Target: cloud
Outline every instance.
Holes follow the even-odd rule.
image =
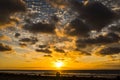
[[[53,52],[48,49],[36,49],[36,52],[40,52],[47,53],[51,53]]]
[[[45,0],[54,7],[57,8],[61,8],[59,9],[64,8],[65,8],[69,5],[68,0]]]
[[[38,39],[35,37],[32,37],[28,38],[23,38],[19,40],[20,42],[27,43],[35,44],[37,41],[38,43]]]
[[[85,55],[90,56],[92,54],[86,51],[81,50],[78,48],[74,51],[79,51],[80,56],[81,55]]]
[[[117,42],[120,40],[120,38],[117,34],[113,33],[109,33],[105,35],[101,35],[95,38],[92,38],[80,39],[76,41],[77,44],[81,44],[81,47],[83,45],[87,45],[100,44],[108,44],[112,43]]]
[[[49,45],[39,45],[38,47],[41,49],[45,48],[49,48]]]
[[[72,1],[74,0],[71,0],[71,6],[72,10],[79,13],[79,18],[85,20],[86,23],[92,26],[94,30],[98,30],[98,31],[102,29],[104,27],[109,24],[114,20],[118,18],[116,18],[117,16],[117,14],[109,8],[108,8],[100,2],[95,1],[89,2],[85,5],[81,2],[79,2],[76,0]]]
[[[0,24],[3,24],[10,21],[10,16],[15,13],[18,12],[24,12],[26,9],[25,3],[21,0],[6,0],[8,1],[4,0],[0,0]]]
[[[88,36],[88,32],[91,30],[89,28],[91,27],[89,26],[88,25],[83,23],[80,19],[76,19],[72,21],[71,22],[65,29],[65,33],[72,36]]]
[[[18,44],[23,48],[27,46],[27,44],[21,42],[21,43]]]
[[[86,23],[87,24],[91,25],[92,27],[92,29],[99,31],[104,27],[108,25],[118,17],[117,13],[111,9],[101,3],[102,2],[95,1],[87,2],[85,5],[85,2],[77,0],[47,0],[47,2],[51,4],[53,7],[58,8],[58,9],[64,7],[62,8],[66,8],[65,10],[69,8],[70,8],[72,12],[78,12],[79,16],[79,19],[83,19]]]
[[[81,38],[80,37],[77,41],[76,39],[76,46],[77,50],[84,51],[86,51],[83,53],[87,52],[85,53],[92,54],[98,52],[102,49],[103,49],[103,46],[109,46],[113,44],[118,44],[120,40],[120,36],[118,34],[112,33],[109,33],[105,34],[101,34],[95,37]]]
[[[52,15],[54,16],[51,16],[51,19],[53,23],[56,23],[60,21],[60,20],[56,15]]]
[[[6,45],[5,45],[2,43],[0,43],[0,52],[9,51],[13,50],[12,49],[10,46]]]
[[[51,55],[47,54],[49,55],[44,55],[44,57],[52,57],[52,55]]]
[[[54,50],[57,52],[64,53],[66,52],[62,49],[56,48]]]
[[[82,18],[83,17],[86,21],[87,23],[92,25],[93,27],[93,29],[98,30],[100,30],[104,27],[110,23],[114,20],[115,20],[116,16],[115,12],[114,12],[110,9],[103,5],[102,3],[98,2],[91,2],[89,3],[82,8],[84,9],[82,9],[80,14]]]
[[[111,27],[110,30],[116,32],[120,32],[120,27],[118,26],[116,27]]]
[[[84,3],[77,1],[79,0],[69,0],[69,7],[73,10],[79,12],[80,12],[81,8],[82,10],[83,4]]]
[[[29,38],[22,38],[24,39],[20,39],[19,41],[24,42],[31,42],[31,39]]]
[[[32,24],[29,26],[27,25],[23,27],[24,29],[29,31],[33,33],[41,33],[39,32],[46,33],[55,33],[55,25],[54,24],[50,24],[39,22],[40,23]]]
[[[119,19],[117,23],[116,21],[115,23],[110,25],[110,27],[108,27],[108,30],[112,31],[110,32],[115,32],[120,33],[120,26]]]
[[[17,38],[22,34],[19,33],[15,33],[15,37]]]
[[[81,6],[82,5],[83,5],[82,1],[76,0],[46,0],[52,7],[60,9],[71,8],[75,10],[80,10]]]
[[[100,54],[105,56],[106,55],[110,55],[119,54],[120,52],[120,47],[108,47],[103,49],[99,52]]]

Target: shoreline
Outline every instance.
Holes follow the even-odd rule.
[[[105,77],[94,77],[96,76],[83,77],[72,75],[74,76],[59,76],[61,75],[57,76],[58,75],[54,76],[47,76],[39,75],[35,75],[21,74],[7,73],[0,73],[0,80],[120,80],[120,75],[119,75],[115,77],[110,77],[112,78],[108,77],[109,78]]]

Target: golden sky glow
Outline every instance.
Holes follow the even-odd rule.
[[[28,69],[37,70],[59,70],[59,69],[61,70],[78,69],[82,70],[87,69],[112,69],[116,68],[114,69],[119,69],[119,63],[120,61],[118,56],[118,60],[114,60],[110,57],[102,57],[94,55],[92,56],[82,56],[78,54],[80,53],[75,52],[75,53],[73,52],[68,54],[70,55],[66,56],[65,56],[60,53],[53,53],[52,57],[42,57],[41,54],[43,53],[39,54],[35,52],[30,52],[32,53],[18,54],[14,53],[12,54],[2,53],[0,59],[0,69],[25,69],[30,70]]]
[[[84,0],[82,2],[78,0],[39,0],[35,2],[32,0],[23,0],[27,2],[24,2],[21,0],[0,0],[0,13],[0,69],[9,69],[32,70],[74,70],[101,69],[120,69],[120,20],[119,14],[120,8],[119,1],[111,0],[105,1],[107,0],[101,0],[97,2],[92,2],[88,1],[84,2]],[[13,6],[8,6],[8,4]],[[99,7],[99,10],[96,8]],[[78,3],[77,5],[76,7],[76,3]]]

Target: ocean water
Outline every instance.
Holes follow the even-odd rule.
[[[101,77],[112,78],[113,76],[113,78],[117,76],[120,76],[120,70],[63,70],[59,71],[55,70],[1,70],[0,73],[6,73],[21,74],[34,75],[49,76],[56,76],[56,73],[59,72],[60,74],[60,76],[70,76],[68,77],[72,76],[85,77],[91,77],[92,76],[97,77]]]

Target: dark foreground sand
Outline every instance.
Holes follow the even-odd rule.
[[[74,76],[70,77],[56,76],[46,76],[34,75],[20,74],[4,73],[0,73],[0,80],[120,80],[120,76],[117,76],[113,78],[105,78],[91,77],[78,77]]]

